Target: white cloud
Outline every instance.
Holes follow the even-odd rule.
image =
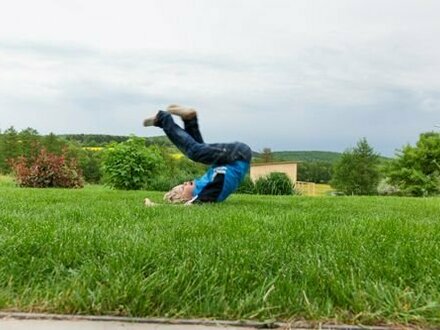
[[[140,126],[142,117],[169,103],[191,104],[200,108],[202,126],[208,141],[242,139],[258,149],[268,146],[274,149],[315,149],[342,150],[355,143],[358,138],[366,136],[378,150],[388,154],[404,143],[414,141],[420,132],[432,129],[440,116],[440,60],[440,47],[436,41],[440,26],[436,14],[440,8],[437,1],[402,1],[398,6],[393,1],[270,1],[208,1],[200,0],[170,1],[93,1],[17,0],[2,7],[0,20],[0,129],[13,125],[19,128],[30,126],[44,132],[110,133],[117,134],[160,134],[159,130],[144,131]]]

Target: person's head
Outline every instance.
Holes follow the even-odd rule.
[[[176,186],[164,195],[164,200],[165,200],[172,203],[184,203],[190,201],[193,197],[192,193],[194,189],[194,185],[193,181],[189,181],[177,186]]]

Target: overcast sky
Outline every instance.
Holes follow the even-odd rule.
[[[42,134],[85,133],[150,136],[163,134],[158,128],[143,129],[141,120],[172,103],[193,106],[199,110],[200,123],[206,142],[226,142],[238,140],[246,142],[256,151],[268,146],[274,150],[315,150],[342,151],[355,145],[360,138],[365,137],[376,151],[389,156],[406,143],[414,144],[421,132],[436,130],[435,125],[440,123],[440,1],[332,0],[156,0],[14,0],[2,1],[0,13],[0,129],[4,130],[12,125],[19,129],[33,127]]]

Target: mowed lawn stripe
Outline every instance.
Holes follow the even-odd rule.
[[[0,309],[57,313],[96,314],[172,317],[196,317],[229,319],[284,320],[300,318],[370,324],[388,322],[430,324],[440,325],[440,199],[364,197],[278,197],[234,195],[226,203],[191,207],[166,205],[146,209],[141,202],[147,196],[159,203],[161,193],[132,191],[114,191],[97,186],[80,190],[0,188]]]

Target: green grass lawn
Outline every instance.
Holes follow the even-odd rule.
[[[303,318],[311,320],[333,320],[352,323],[377,324],[386,322],[440,325],[440,199],[360,197],[270,197],[235,195],[222,204],[187,207],[167,205],[146,209],[141,202],[146,195],[156,201],[161,201],[161,193],[111,191],[101,187],[90,187],[80,190],[49,189],[45,190],[15,188],[10,184],[0,185],[0,310],[13,310],[56,313],[99,314],[185,318],[198,317],[224,319],[286,320]]]

